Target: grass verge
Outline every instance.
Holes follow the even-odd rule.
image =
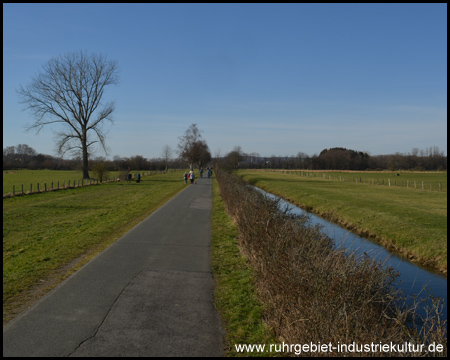
[[[26,308],[51,289],[102,251],[185,187],[181,171],[144,177],[140,183],[117,182],[94,186],[3,199],[3,320],[4,324]]]
[[[254,281],[254,273],[247,260],[240,253],[237,239],[238,235],[237,228],[227,214],[225,206],[220,195],[217,182],[214,178],[213,183],[212,240],[212,269],[215,280],[215,305],[221,315],[226,331],[226,356],[244,356],[271,355],[267,353],[262,354],[255,352],[237,352],[234,344],[254,344],[275,343],[274,337],[262,321],[263,308],[257,297]]]

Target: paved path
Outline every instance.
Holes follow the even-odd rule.
[[[212,190],[210,179],[200,178],[197,185],[190,185],[121,238],[34,305],[9,323],[3,329],[3,356],[223,356],[223,334],[220,318],[213,305],[214,282],[210,265]]]

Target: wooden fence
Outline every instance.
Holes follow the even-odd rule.
[[[370,185],[391,186],[402,187],[412,189],[446,192],[446,184],[445,182],[444,187],[442,182],[418,180],[412,180],[408,179],[404,180],[393,176],[392,178],[370,177],[354,176],[350,172],[348,176],[342,175],[335,175],[323,172],[316,172],[284,170],[268,170],[270,171],[307,177],[312,177],[321,178],[334,181],[343,181]]]
[[[124,179],[120,179],[117,177],[112,178],[106,177],[106,179],[101,181],[97,179],[68,180],[68,182],[62,181],[52,182],[48,184],[44,183],[42,188],[41,183],[36,183],[36,186],[33,190],[33,186],[32,182],[29,186],[20,185],[17,189],[14,184],[12,188],[12,193],[3,194],[3,198],[11,197],[20,195],[24,195],[35,194],[44,192],[61,190],[66,189],[71,189],[93,185],[97,185],[111,182],[124,181]],[[156,174],[164,173],[166,171],[149,171],[141,173],[141,177]],[[134,181],[136,178],[136,174],[132,177]]]

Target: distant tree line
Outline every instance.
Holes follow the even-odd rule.
[[[110,171],[118,171],[127,173],[131,170],[166,171],[169,169],[182,169],[198,167],[205,167],[210,164],[212,157],[208,146],[206,142],[202,137],[196,124],[193,124],[186,130],[184,135],[179,137],[178,152],[178,158],[172,158],[173,152],[169,145],[165,145],[162,150],[161,157],[148,159],[140,155],[135,155],[129,158],[116,155],[113,160],[109,160],[103,157],[89,158],[88,170],[93,171],[100,177]],[[3,170],[23,169],[76,170],[82,170],[83,174],[86,167],[86,162],[84,156],[78,155],[71,159],[65,159],[43,154],[39,154],[31,147],[25,144],[20,144],[16,146],[9,146],[3,149]]]
[[[60,170],[82,170],[83,166],[83,161],[81,156],[70,159],[66,159],[38,153],[32,148],[25,144],[20,144],[16,146],[9,146],[3,149],[3,170],[22,169],[30,169],[35,170],[39,169]],[[108,160],[103,157],[93,158],[89,163],[89,170],[95,168],[100,162],[105,165],[107,171],[120,171],[129,169],[134,170],[146,170],[153,171],[157,170],[162,171],[168,168],[187,168],[188,164],[184,161],[179,159],[171,159],[166,157],[148,159],[140,155],[128,157],[121,157],[117,155],[112,160]]]
[[[251,169],[293,169],[326,170],[409,170],[420,171],[447,170],[447,156],[435,146],[422,150],[415,148],[410,152],[405,154],[401,153],[397,153],[389,155],[378,155],[372,156],[364,152],[355,151],[340,147],[325,149],[318,155],[310,156],[302,152],[292,156],[276,156],[264,157],[256,153],[247,154],[242,151],[241,147],[237,146],[230,152],[226,155],[220,158],[219,165],[232,169],[244,168]]]
[[[339,147],[335,148],[325,149],[318,155],[310,156],[302,152],[292,156],[276,156],[264,157],[256,153],[245,154],[240,146],[236,146],[233,150],[224,156],[216,155],[215,159],[219,161],[220,166],[232,169],[244,168],[251,169],[297,169],[320,170],[407,170],[422,171],[447,170],[447,156],[435,146],[424,149],[413,148],[412,152],[372,156],[364,152],[360,152]],[[207,154],[190,159],[188,155],[183,157],[183,151],[178,158],[170,159],[171,150],[166,146],[161,157],[148,159],[140,155],[126,157],[114,156],[112,161],[101,157],[93,158],[90,170],[101,162],[108,171],[137,170],[162,171],[168,168],[183,169],[190,167],[194,163],[199,166],[207,166],[211,159],[209,151],[199,151],[200,154]],[[71,159],[65,159],[38,153],[32,148],[24,143],[16,146],[9,146],[3,149],[3,170],[20,169],[80,170],[82,169],[83,163],[81,157],[75,157]],[[198,142],[203,146],[203,141]]]

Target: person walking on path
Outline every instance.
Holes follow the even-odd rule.
[[[188,177],[187,172],[185,172],[183,178],[184,176],[184,181],[186,185],[187,183],[187,179]]]
[[[190,181],[192,185],[194,182],[195,176],[193,171],[191,169],[190,174]]]

